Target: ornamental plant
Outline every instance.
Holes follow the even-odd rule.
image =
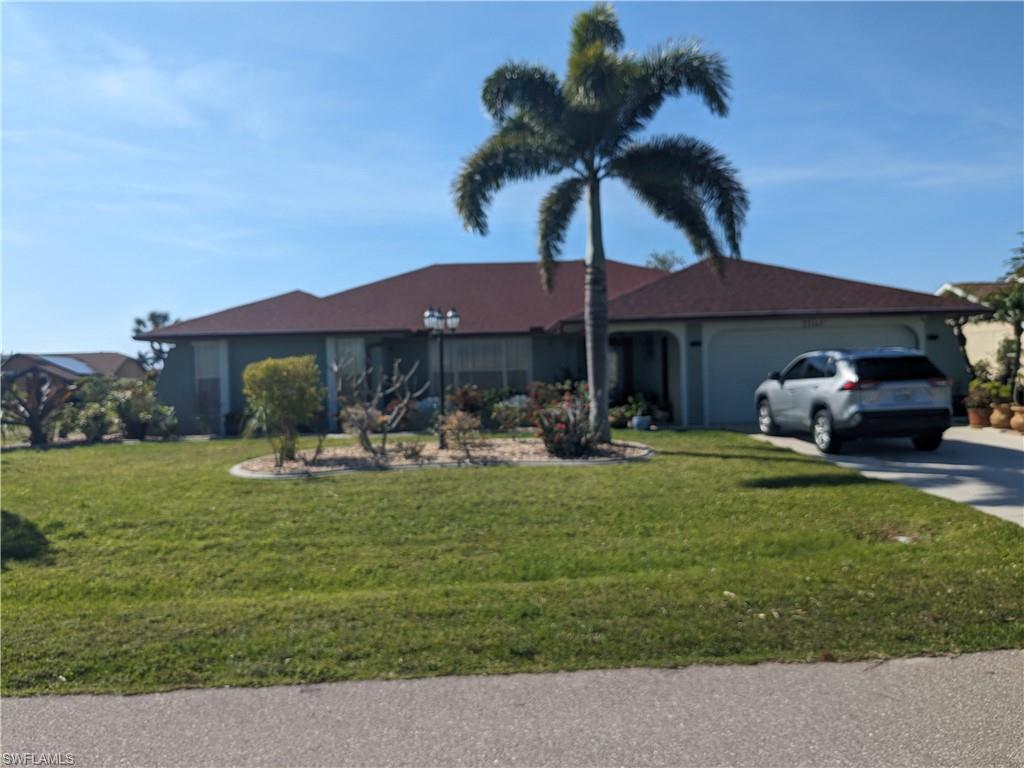
[[[566,390],[561,401],[540,411],[537,416],[537,436],[541,438],[548,453],[559,458],[579,458],[586,454],[599,439],[599,435],[591,429],[589,418],[589,399],[586,387],[581,384]]]
[[[251,434],[258,429],[267,435],[275,455],[275,465],[280,468],[286,460],[295,460],[299,425],[314,423],[322,409],[325,393],[320,383],[321,377],[313,355],[280,358],[271,358],[247,365],[243,373],[243,391],[246,398],[249,417],[246,432]]]

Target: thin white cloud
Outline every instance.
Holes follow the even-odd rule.
[[[742,178],[749,186],[775,186],[816,182],[889,182],[908,187],[931,188],[977,184],[1020,179],[1022,174],[1021,166],[1013,164],[977,164],[961,163],[893,162],[878,158],[865,159],[861,162],[828,162],[771,166],[755,166],[744,168]]]

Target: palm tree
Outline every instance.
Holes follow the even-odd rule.
[[[495,193],[509,182],[557,174],[559,179],[541,202],[539,217],[539,252],[542,283],[549,290],[553,261],[560,255],[570,220],[584,195],[587,201],[588,235],[585,256],[585,327],[591,426],[602,441],[609,439],[607,375],[608,333],[607,289],[600,202],[601,181],[619,178],[653,213],[683,230],[697,256],[717,260],[728,255],[739,257],[741,228],[748,206],[747,195],[727,159],[707,143],[687,136],[662,136],[642,140],[636,137],[668,98],[686,92],[700,97],[713,114],[725,116],[728,109],[729,76],[723,59],[694,42],[671,43],[640,56],[622,51],[624,38],[612,6],[599,4],[575,17],[571,31],[570,54],[564,81],[544,66],[510,62],[499,67],[484,82],[481,101],[494,122],[494,133],[465,161],[452,187],[456,206],[467,230],[487,234],[486,210]]]

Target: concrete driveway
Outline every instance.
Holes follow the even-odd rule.
[[[1024,526],[1024,436],[1015,432],[957,426],[947,430],[942,446],[935,452],[915,451],[908,440],[867,440],[845,444],[838,456],[825,456],[819,453],[808,437],[754,435],[758,439],[807,455],[819,457],[858,471],[868,477],[904,484],[932,494],[967,504],[987,513]]]

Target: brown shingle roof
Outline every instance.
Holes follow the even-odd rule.
[[[583,310],[583,261],[567,261],[556,264],[551,294],[542,291],[536,264],[529,262],[434,265],[321,298],[298,291],[175,324],[136,338],[147,339],[206,336],[300,333],[347,333],[393,331],[423,331],[422,316],[427,306],[458,309],[462,317],[461,333],[522,333],[551,326],[563,318]],[[665,272],[609,260],[607,270],[610,296],[616,296],[663,277]]]
[[[405,332],[422,331],[422,312],[429,306],[459,309],[463,333],[519,333],[551,328],[563,321],[579,320],[583,307],[583,261],[567,261],[556,264],[552,293],[542,291],[535,263],[527,262],[435,265],[320,298],[300,290],[175,324],[136,338],[149,339],[271,334]],[[948,313],[959,310],[984,311],[976,305],[956,297],[932,295],[842,279],[748,261],[725,260],[720,274],[703,261],[673,274],[613,261],[607,263],[611,318],[615,320],[762,316],[799,314]]]
[[[610,300],[609,313],[611,320],[667,319],[672,318],[730,318],[809,314],[945,313],[961,310],[981,312],[983,308],[957,297],[939,296],[844,279],[754,262],[729,259],[722,261],[720,274],[709,262],[699,262],[642,288]]]

